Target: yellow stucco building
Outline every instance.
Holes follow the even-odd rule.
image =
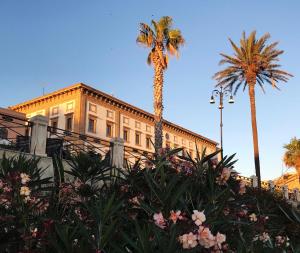
[[[49,125],[54,128],[58,128],[74,132],[99,139],[108,147],[111,138],[116,137],[124,138],[126,149],[137,150],[145,152],[155,152],[152,143],[154,139],[154,115],[143,110],[96,89],[82,83],[76,84],[10,107],[12,110],[26,114],[27,119],[39,114],[46,116],[49,120]],[[170,122],[165,120],[163,123],[163,143],[164,147],[168,146],[172,148],[181,147],[193,157],[196,155],[196,145],[201,152],[205,147],[208,153],[213,153],[217,148],[217,142]]]

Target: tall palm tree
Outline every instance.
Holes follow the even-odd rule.
[[[144,23],[140,23],[140,29],[139,34],[137,38],[137,43],[141,44],[151,49],[147,59],[147,63],[154,66],[154,70],[155,74],[154,78],[153,89],[154,102],[153,102],[155,118],[155,148],[156,154],[162,147],[162,125],[163,103],[163,88],[164,78],[163,74],[166,69],[168,65],[168,53],[171,55],[176,55],[178,58],[178,51],[180,46],[184,44],[184,39],[182,35],[180,30],[176,29],[172,29],[172,17],[164,16],[157,22],[152,19],[151,23],[154,29],[153,29],[148,25]]]
[[[284,147],[286,150],[285,154],[284,155],[283,160],[286,166],[295,168],[298,174],[299,182],[300,184],[300,139],[298,139],[295,137],[293,138],[292,138],[289,144],[284,145]]]
[[[258,138],[256,116],[255,93],[255,88],[256,84],[260,86],[264,93],[264,84],[267,83],[278,89],[277,85],[278,81],[287,82],[292,75],[279,69],[281,65],[278,65],[279,57],[284,51],[276,49],[278,42],[267,44],[267,40],[271,37],[268,33],[264,34],[261,38],[256,39],[256,33],[254,30],[247,38],[245,32],[243,32],[242,37],[240,41],[240,45],[238,47],[230,38],[229,40],[235,53],[231,56],[221,53],[222,59],[219,65],[227,64],[226,68],[214,74],[214,78],[218,81],[216,86],[224,86],[234,90],[234,95],[242,85],[244,91],[247,87],[250,100],[251,118],[253,137],[254,154],[255,168],[259,186],[261,185],[260,166],[259,155]]]

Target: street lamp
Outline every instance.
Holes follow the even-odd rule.
[[[210,102],[211,104],[215,104],[215,98],[219,97],[219,104],[218,108],[220,109],[220,130],[221,154],[222,160],[223,158],[223,121],[222,116],[223,118],[222,111],[224,107],[223,102],[223,98],[227,96],[230,96],[228,102],[228,103],[233,104],[234,102],[232,91],[229,89],[223,89],[222,85],[221,87],[220,85],[220,89],[216,89],[212,91],[212,96],[211,94]]]

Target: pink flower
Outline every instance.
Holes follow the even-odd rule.
[[[286,237],[278,235],[278,236],[275,237],[275,241],[276,239],[275,243],[276,247],[279,247],[283,246],[284,242],[285,244],[286,238]]]
[[[127,193],[129,189],[129,185],[123,185],[120,187],[120,191],[124,193]]]
[[[12,188],[8,186],[5,186],[3,189],[3,190],[5,193],[9,193],[12,192]]]
[[[224,167],[220,176],[218,178],[217,176],[216,183],[220,185],[224,185],[228,180],[230,177],[232,170],[226,167]]]
[[[220,245],[226,241],[226,235],[222,234],[218,232],[215,237],[216,244],[220,247],[222,246]]]
[[[255,222],[257,221],[257,217],[255,213],[253,213],[249,215],[249,217],[250,221]]]
[[[166,227],[166,223],[164,218],[161,212],[159,213],[155,213],[153,216],[153,220],[154,220],[156,225],[162,229],[164,229]]]
[[[212,158],[211,159],[212,167],[215,168],[216,168],[216,167],[218,163],[218,158],[216,157]]]
[[[38,233],[38,229],[36,228],[32,230],[31,231],[31,236],[34,238],[36,238]]]
[[[209,228],[201,226],[200,225],[198,232],[198,236],[199,244],[206,248],[209,248],[215,245],[216,241],[215,241],[216,239],[215,238],[209,229]]]
[[[28,181],[29,183],[30,179],[29,175],[28,175],[25,173],[21,173],[20,175],[21,179],[21,182],[24,186]]]
[[[266,242],[270,240],[270,237],[268,233],[267,232],[263,232],[259,237],[259,240],[263,242]]]
[[[204,211],[201,212],[197,210],[193,210],[192,219],[195,223],[198,227],[199,226],[206,220],[206,215],[205,217]]]
[[[182,245],[183,248],[186,249],[190,249],[196,247],[198,244],[197,239],[197,235],[196,235],[191,232],[188,234],[184,234],[181,236],[179,236],[179,240]]]
[[[131,203],[135,205],[139,206],[140,204],[139,200],[137,196],[134,197],[128,200],[130,204]]]
[[[241,181],[240,180],[239,187],[239,194],[242,195],[245,193],[246,193],[246,186],[245,182]]]
[[[179,211],[179,210],[175,212],[172,210],[171,212],[170,210],[170,215],[169,219],[173,221],[174,224],[176,224],[177,220],[182,220],[183,218],[182,214],[181,216],[181,211]]]
[[[223,209],[223,214],[226,216],[230,214],[230,209],[226,207]]]
[[[76,189],[80,188],[83,184],[81,180],[77,178],[74,182],[74,185],[75,189]]]
[[[145,168],[148,169],[152,169],[154,165],[153,164],[151,161],[147,160],[146,160],[144,164],[145,164]]]

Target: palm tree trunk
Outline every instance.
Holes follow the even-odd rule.
[[[163,138],[162,137],[162,126],[163,104],[163,67],[160,61],[159,56],[156,52],[153,57],[154,68],[155,72],[153,88],[153,95],[154,99],[153,104],[154,108],[155,130],[155,153],[158,154],[158,153],[162,147]]]
[[[248,83],[249,89],[250,106],[251,110],[251,120],[252,128],[253,140],[254,154],[254,158],[256,175],[258,179],[258,187],[261,188],[261,184],[260,165],[259,154],[258,139],[258,135],[256,118],[256,114],[255,95],[255,83]]]

